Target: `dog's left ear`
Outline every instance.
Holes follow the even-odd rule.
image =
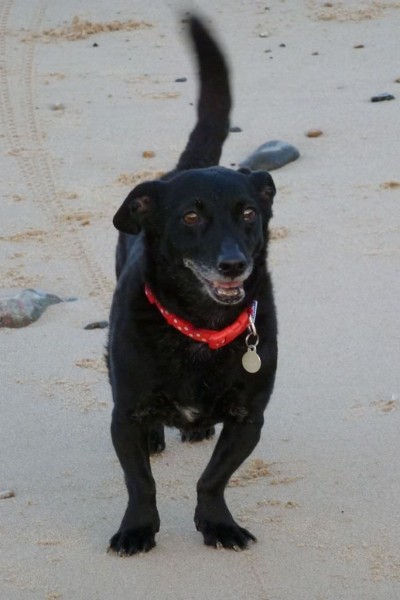
[[[276,190],[274,182],[270,174],[266,171],[261,171],[261,170],[253,172],[246,168],[243,168],[238,171],[249,176],[250,183],[253,188],[259,196],[260,200],[267,202],[272,207],[273,200],[276,193]]]
[[[113,224],[120,232],[131,234],[138,234],[149,218],[154,208],[156,202],[161,193],[163,185],[162,181],[152,181],[140,184],[131,191],[113,218]]]

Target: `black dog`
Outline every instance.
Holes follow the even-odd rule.
[[[108,355],[109,373],[115,404],[111,428],[113,443],[125,475],[129,501],[119,529],[110,542],[110,548],[125,556],[153,548],[160,522],[156,504],[156,491],[148,454],[165,449],[164,425],[180,428],[183,440],[199,440],[212,436],[215,423],[223,423],[223,428],[211,459],[197,485],[198,499],[194,520],[207,545],[243,550],[254,536],[235,522],[224,501],[224,490],[232,474],[251,453],[259,441],[264,412],[273,388],[277,361],[276,320],[271,282],[266,265],[268,226],[275,189],[271,176],[265,172],[235,171],[217,166],[229,128],[230,94],[227,68],[222,52],[198,18],[190,18],[190,30],[200,68],[200,92],[197,123],[175,169],[160,180],[142,183],[131,192],[114,217],[114,224],[121,233],[118,240],[116,268],[118,280],[111,311]]]

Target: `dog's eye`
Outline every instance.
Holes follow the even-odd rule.
[[[242,216],[243,220],[248,222],[254,220],[256,216],[256,212],[254,209],[250,208],[247,208],[243,211]]]
[[[195,225],[200,223],[201,222],[201,218],[199,214],[195,211],[188,211],[183,217],[183,221],[188,225]]]

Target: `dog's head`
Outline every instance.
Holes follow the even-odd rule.
[[[185,280],[192,284],[195,279],[199,291],[218,303],[228,305],[237,304],[244,300],[246,283],[252,275],[255,265],[265,258],[268,222],[272,214],[272,204],[275,193],[275,187],[271,176],[265,171],[251,172],[245,169],[235,171],[220,167],[213,167],[179,172],[168,179],[142,183],[132,190],[112,220],[119,231],[130,234],[138,234],[143,228],[148,240],[148,248],[154,253],[153,258],[166,275],[167,271],[177,284]]]

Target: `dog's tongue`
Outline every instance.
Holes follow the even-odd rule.
[[[225,289],[238,288],[242,287],[242,282],[233,281],[229,282],[224,282],[216,281],[212,284],[217,288],[221,288]]]

